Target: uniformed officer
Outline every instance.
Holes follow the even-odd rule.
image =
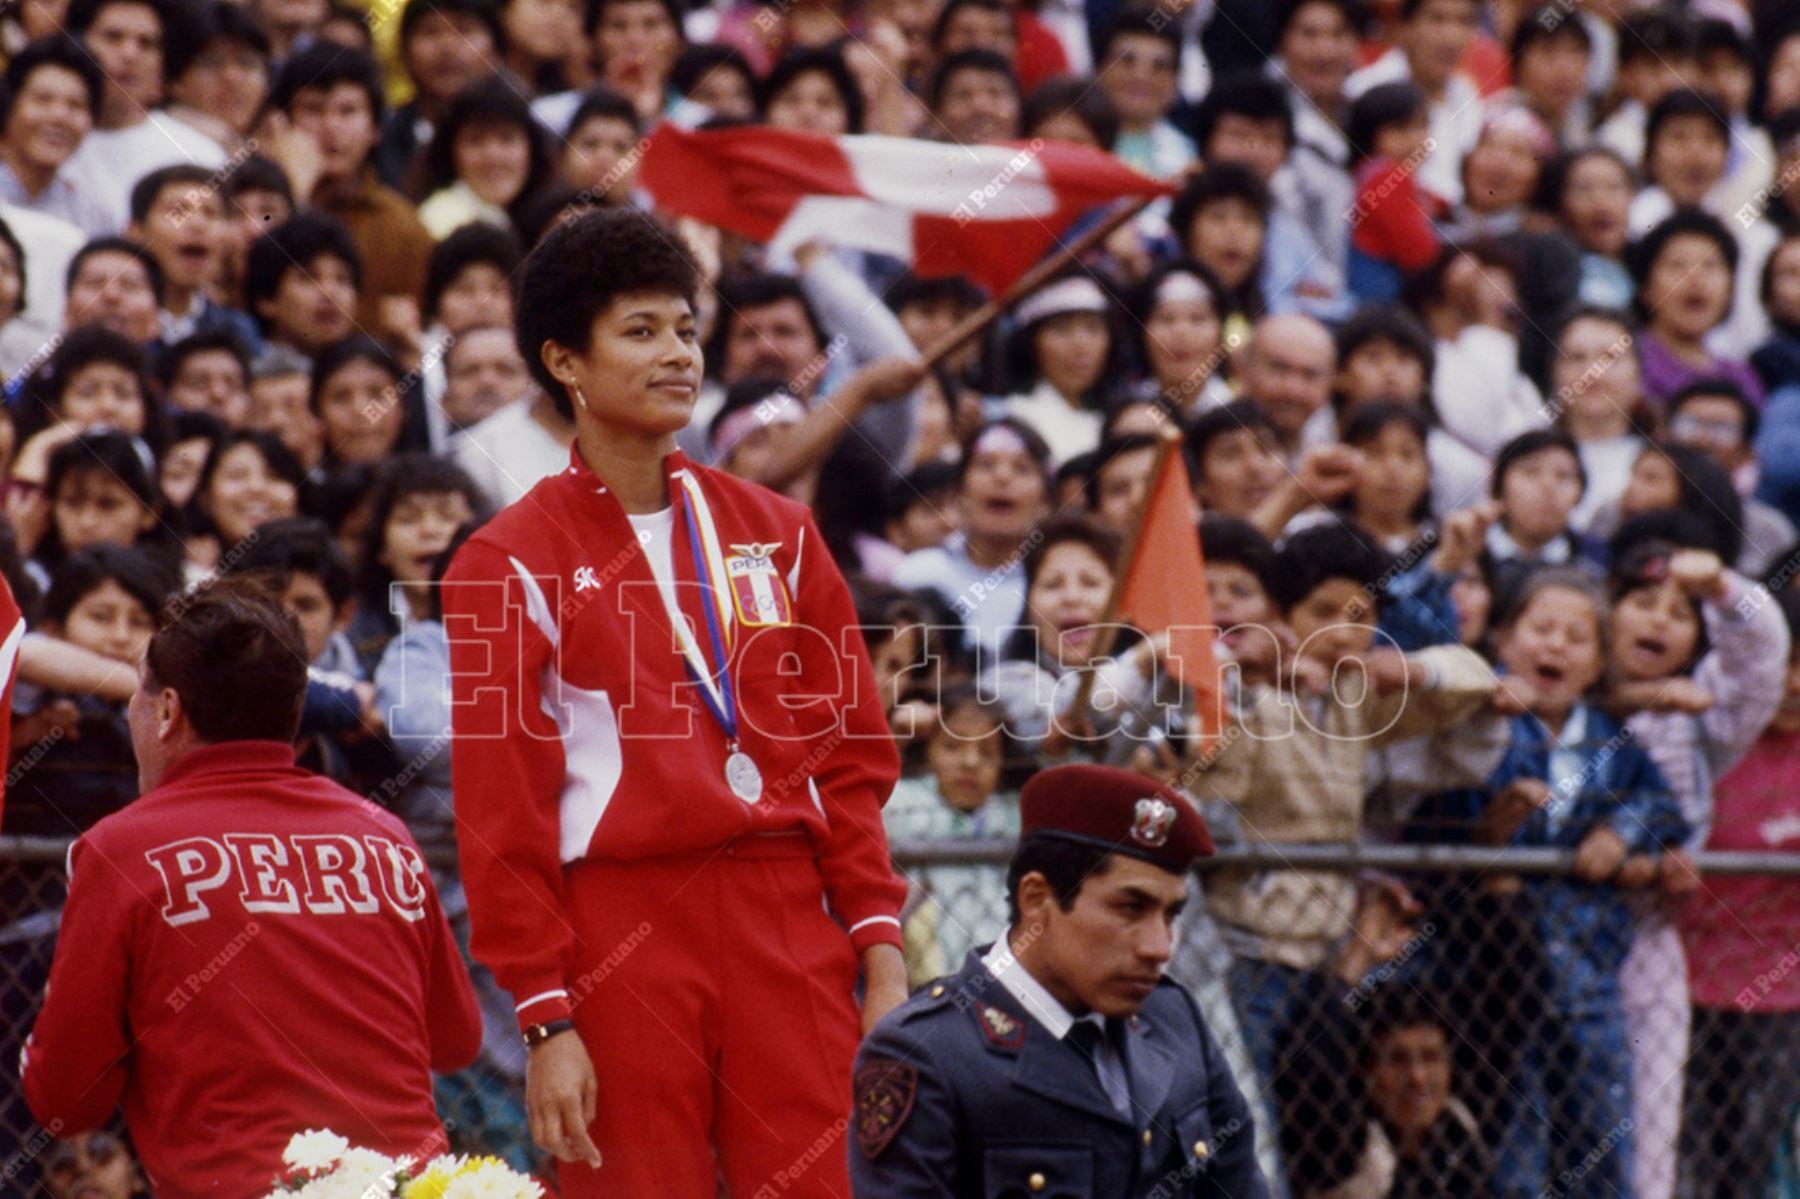
[[[1036,775],[1022,792],[1022,839],[1007,874],[1011,924],[1004,940],[970,954],[960,973],[929,985],[880,1022],[857,1054],[851,1169],[856,1199],[950,1196],[1099,1199],[1219,1196],[1265,1199],[1269,1192],[1254,1159],[1251,1111],[1189,994],[1161,975],[1171,955],[1173,923],[1187,900],[1190,864],[1213,848],[1205,823],[1187,799],[1141,774],[1109,767],[1070,764]]]

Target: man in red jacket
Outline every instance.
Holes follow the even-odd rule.
[[[539,383],[578,430],[570,465],[483,526],[460,552],[446,577],[442,604],[451,651],[456,809],[475,954],[513,996],[530,1053],[526,1093],[534,1137],[563,1161],[563,1194],[712,1199],[721,1175],[733,1195],[845,1196],[850,1067],[860,1032],[853,988],[864,980],[862,1029],[905,997],[898,914],[906,886],[893,874],[880,817],[899,765],[847,588],[806,508],[760,487],[689,463],[674,447],[695,403],[702,372],[693,311],[699,272],[676,236],[633,210],[610,210],[562,225],[527,260],[516,310],[519,341]]]
[[[39,1122],[64,1134],[102,1126],[120,1103],[142,1165],[157,1195],[246,1199],[268,1193],[292,1133],[329,1127],[359,1146],[420,1157],[444,1150],[444,1135],[433,1106],[431,1072],[459,1069],[476,1056],[482,1031],[473,991],[420,853],[401,821],[336,784],[296,767],[291,746],[305,697],[307,654],[298,624],[252,582],[230,582],[202,590],[149,644],[128,714],[143,795],[90,830],[70,849],[71,881],[47,996],[22,1060],[25,1097]]]

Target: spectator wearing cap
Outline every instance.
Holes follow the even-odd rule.
[[[852,1179],[858,1199],[900,1195],[1082,1194],[1131,1197],[1168,1193],[1166,1179],[1180,1179],[1177,1194],[1256,1198],[1269,1192],[1253,1157],[1252,1113],[1189,993],[1162,975],[1172,953],[1174,922],[1188,902],[1188,870],[1214,849],[1203,818],[1182,794],[1133,772],[1090,764],[1046,770],[1028,783],[1021,797],[1021,839],[1007,874],[1010,928],[991,948],[972,950],[958,973],[926,988],[882,1020],[860,1047],[854,1081]]]
[[[1095,448],[1100,439],[1103,417],[1096,401],[1108,377],[1117,341],[1110,319],[1110,303],[1099,284],[1085,275],[1071,275],[1028,296],[1014,312],[1018,323],[1011,347],[1012,366],[1021,390],[1001,401],[993,415],[1010,417],[1031,426],[1046,441],[1056,464]]]

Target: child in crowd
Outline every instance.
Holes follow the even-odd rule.
[[[152,478],[150,453],[141,440],[116,431],[82,434],[58,448],[51,456],[45,489],[50,501],[50,521],[32,557],[43,581],[68,554],[99,544],[122,546],[142,544],[174,559],[173,533],[163,521],[162,498]]]
[[[1203,512],[1250,519],[1277,490],[1287,474],[1272,422],[1255,401],[1241,400],[1202,414],[1192,425],[1187,436],[1187,452],[1192,463],[1195,498]]]
[[[1502,447],[1495,460],[1491,492],[1500,505],[1500,518],[1487,530],[1484,551],[1487,571],[1503,601],[1524,574],[1541,565],[1572,566],[1598,574],[1601,552],[1598,546],[1571,529],[1571,516],[1586,489],[1587,479],[1576,443],[1568,434],[1551,429],[1522,434]]]
[[[1248,336],[1249,324],[1265,313],[1266,302],[1261,282],[1272,203],[1267,185],[1249,166],[1228,161],[1209,164],[1188,182],[1171,207],[1169,221],[1184,257],[1203,266],[1218,280],[1229,299],[1224,335],[1231,344],[1241,344]]]
[[[1392,301],[1400,296],[1405,276],[1426,268],[1437,258],[1441,246],[1431,221],[1446,214],[1445,202],[1425,189],[1415,176],[1430,146],[1430,123],[1423,94],[1409,82],[1380,83],[1355,99],[1351,106],[1347,135],[1351,143],[1358,194],[1351,222],[1348,288],[1362,302]]]
[[[1646,399],[1660,411],[1682,386],[1700,377],[1722,376],[1736,381],[1759,408],[1766,401],[1761,381],[1744,361],[1717,357],[1708,347],[1709,336],[1724,323],[1731,310],[1739,250],[1735,237],[1718,218],[1697,209],[1681,209],[1659,222],[1633,246],[1627,259],[1637,286],[1636,304],[1644,322],[1640,350]]]
[[[1372,535],[1383,552],[1399,557],[1416,543],[1435,534],[1427,449],[1429,433],[1427,418],[1417,406],[1378,402],[1360,407],[1343,422],[1342,443],[1361,452],[1362,458],[1354,487],[1336,506],[1341,514]]]
[[[1571,316],[1556,335],[1551,371],[1552,396],[1549,402],[1554,425],[1568,433],[1577,446],[1587,484],[1570,518],[1573,528],[1585,531],[1591,527],[1597,513],[1622,495],[1632,466],[1655,420],[1644,399],[1634,323],[1622,313],[1599,309],[1582,309]]]
[[[417,405],[417,374],[404,372],[391,354],[370,338],[356,336],[323,349],[314,362],[308,406],[323,428],[327,468],[380,463],[401,449],[412,409]]]

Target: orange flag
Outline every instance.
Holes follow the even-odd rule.
[[[1169,634],[1169,653],[1163,668],[1193,695],[1201,750],[1210,752],[1222,730],[1223,706],[1214,652],[1214,632],[1193,496],[1178,438],[1167,440],[1155,467],[1139,521],[1126,551],[1124,570],[1117,595],[1116,614],[1148,635]]]

